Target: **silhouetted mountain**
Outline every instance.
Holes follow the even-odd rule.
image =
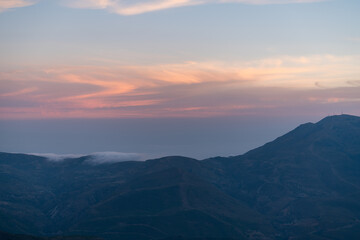
[[[41,236],[68,235],[98,236],[107,239],[291,239],[360,239],[360,117],[346,115],[328,117],[315,124],[309,123],[300,126],[282,137],[240,156],[226,158],[218,157],[201,161],[178,156],[168,157],[140,162],[130,162],[110,163],[93,165],[88,157],[83,157],[54,162],[41,157],[22,154],[0,153],[0,230],[8,232]]]
[[[246,202],[260,213],[270,218],[284,236],[290,236],[294,239],[359,239],[360,235],[360,200],[360,117],[346,115],[328,117],[315,124],[310,123],[304,124],[285,135],[259,148],[253,150],[243,155],[226,159],[213,159],[207,160],[211,165],[221,165],[226,172],[225,177],[222,181],[222,188],[231,195]]]

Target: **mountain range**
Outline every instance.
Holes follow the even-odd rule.
[[[238,156],[226,157],[216,157],[199,161],[195,159],[179,156],[172,156],[140,162],[135,161],[112,163],[94,164],[89,156],[70,158],[60,161],[50,161],[44,157],[26,154],[0,153],[0,239],[67,240],[94,239],[113,240],[117,239],[134,240],[166,239],[170,240],[233,239],[265,240],[300,239],[321,240],[360,239],[360,117],[346,115],[328,116],[317,123],[307,123],[265,145]]]

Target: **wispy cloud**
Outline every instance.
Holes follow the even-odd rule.
[[[62,4],[71,8],[94,9],[102,9],[114,13],[122,15],[134,15],[167,9],[189,6],[208,4],[215,4],[236,3],[256,5],[284,4],[307,3],[326,1],[328,0],[135,0],[131,1],[127,0],[61,0]],[[0,13],[8,9],[30,6],[42,0],[0,0]]]
[[[35,87],[30,87],[28,88],[17,90],[13,92],[8,92],[0,94],[0,97],[11,97],[25,94],[30,93],[31,93],[37,90],[37,88]]]
[[[273,4],[282,4],[305,3],[325,1],[326,0],[139,0],[135,1],[119,0],[64,0],[64,4],[69,7],[76,8],[102,9],[119,14],[124,15],[134,15],[139,14],[166,9],[173,8],[196,5],[209,4],[239,3],[246,4],[258,5]]]
[[[139,1],[135,1],[113,0],[65,0],[64,4],[69,7],[76,8],[102,9],[105,9],[111,12],[123,15],[132,15],[161,10],[171,8],[186,6],[195,5],[204,3],[204,1],[192,0],[161,0]]]
[[[30,0],[1,0],[0,3],[0,12],[6,11],[6,10],[14,8],[24,7],[32,5],[36,3],[38,1]]]
[[[187,62],[175,64],[167,64],[139,66],[125,66],[121,65],[107,66],[91,66],[55,67],[44,69],[35,69],[27,71],[0,72],[0,79],[9,89],[0,96],[1,103],[0,112],[2,118],[84,118],[172,117],[197,116],[198,117],[252,113],[266,109],[272,109],[294,104],[301,100],[305,102],[331,103],[325,99],[337,98],[344,102],[355,101],[358,97],[358,93],[352,91],[359,88],[358,83],[360,56],[313,55],[296,57],[285,56],[246,62],[233,63],[229,62]],[[341,93],[333,96],[324,93],[334,93],[331,89],[344,89]],[[316,97],[316,92],[321,93],[323,97]],[[343,92],[349,92],[346,97]],[[286,98],[285,103],[281,100]]]

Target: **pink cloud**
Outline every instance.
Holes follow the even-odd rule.
[[[311,3],[314,2],[329,1],[327,0],[141,0],[137,1],[115,0],[62,0],[63,5],[71,8],[92,9],[102,9],[114,13],[122,15],[133,15],[162,10],[181,7],[208,4],[213,4],[236,3],[256,5],[283,4]],[[26,7],[34,4],[42,0],[2,0],[0,3],[0,12],[13,8]]]
[[[0,12],[6,11],[6,10],[14,8],[24,7],[32,5],[36,3],[36,1],[32,0],[1,0],[0,3]]]
[[[356,78],[359,74],[358,66],[360,58],[356,56],[348,57],[324,55],[320,56],[283,57],[238,63],[204,62],[191,62],[146,66],[59,66],[50,68],[5,72],[0,73],[0,81],[6,90],[0,94],[2,118],[31,118],[42,117],[46,118],[101,117],[202,117],[247,114],[257,114],[261,112],[269,112],[278,109],[304,107],[311,105],[318,106],[342,104],[349,105],[358,103],[359,84]]]
[[[0,93],[0,97],[11,97],[25,94],[30,93],[31,93],[37,90],[37,88],[35,87],[30,87],[28,88],[17,90],[13,92],[9,92],[1,94]]]
[[[258,5],[271,4],[286,4],[303,3],[307,3],[324,1],[326,0],[145,0],[135,1],[113,0],[63,0],[64,4],[69,7],[76,8],[100,9],[104,9],[110,12],[116,13],[122,15],[133,15],[156,11],[173,8],[196,5],[209,4],[239,3],[246,4]]]

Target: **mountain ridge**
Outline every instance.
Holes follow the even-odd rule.
[[[209,158],[201,161],[181,156],[171,156],[139,162],[124,162],[93,165],[87,162],[88,157],[77,158],[56,162],[52,162],[43,157],[20,154],[0,153],[0,179],[3,183],[0,187],[0,230],[10,232],[45,236],[60,235],[83,235],[101,237],[105,239],[155,239],[178,238],[189,239],[202,238],[255,239],[359,239],[360,233],[360,201],[360,117],[347,115],[326,117],[319,122],[303,124],[286,134],[260,147],[238,156]]]

